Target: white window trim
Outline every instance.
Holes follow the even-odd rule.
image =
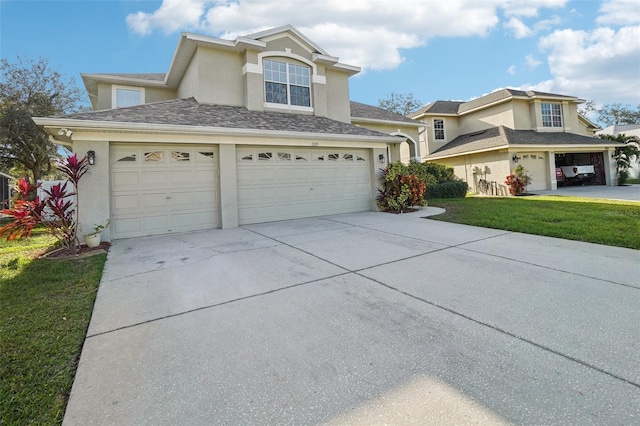
[[[130,86],[118,85],[112,85],[112,108],[117,108],[116,101],[117,103],[117,90],[120,89],[135,91],[139,91],[141,95],[140,97],[141,99],[141,104],[145,104],[145,88],[141,87]]]
[[[434,141],[440,142],[441,141],[446,141],[446,122],[444,118],[433,118],[432,122],[433,134]],[[437,131],[435,124],[436,120],[438,120],[442,121],[443,127],[442,129],[443,133],[443,139],[440,139],[436,138],[436,129]]]
[[[308,66],[311,71],[309,89],[310,101],[311,107],[287,104],[273,103],[267,102],[265,98],[263,106],[266,108],[273,108],[277,109],[295,111],[312,112],[314,111],[313,82],[313,77],[315,74],[315,64],[311,63],[304,58],[300,57],[301,62]],[[269,57],[265,58],[264,57],[260,59],[261,68],[264,70],[263,63],[263,59],[267,59],[276,62],[281,62],[287,65],[287,87],[288,91],[287,96],[287,101],[290,102],[290,96],[289,89],[290,85],[289,80],[289,69],[288,65],[292,62],[280,61]],[[299,56],[297,55],[293,55],[286,51],[287,55],[282,54],[282,52],[278,52],[278,55],[272,55],[275,56],[281,56],[286,57]],[[263,89],[265,86],[264,72],[263,75]],[[266,99],[266,92],[265,97]]]
[[[541,120],[542,128],[547,129],[559,129],[564,127],[564,123],[563,104],[556,102],[541,102],[540,105]],[[544,126],[544,116],[545,116],[542,106],[546,104],[551,105],[558,105],[560,108],[560,126],[553,126],[554,121],[553,120],[554,114],[550,114],[551,126]]]

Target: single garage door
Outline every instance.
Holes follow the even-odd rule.
[[[530,185],[528,185],[527,190],[544,190],[548,189],[548,180],[547,161],[543,152],[531,153],[521,154],[520,164],[527,170],[529,176],[533,179]]]
[[[370,150],[326,149],[267,147],[237,147],[237,167],[239,223],[246,224],[351,212],[366,211],[371,209]]]
[[[126,238],[213,228],[218,227],[218,183],[217,150],[214,146],[171,146],[141,145],[112,145],[111,150],[112,224],[114,238]]]

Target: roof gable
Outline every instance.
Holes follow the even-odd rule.
[[[302,47],[306,49],[310,53],[315,53],[327,56],[331,56],[327,52],[318,45],[309,39],[295,28],[291,25],[287,25],[278,27],[245,36],[247,38],[267,42],[286,37],[293,40]]]

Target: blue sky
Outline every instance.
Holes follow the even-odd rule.
[[[635,106],[640,104],[640,0],[445,0],[402,2],[387,0],[219,0],[109,1],[77,0],[57,1],[0,0],[0,56],[13,62],[19,53],[27,58],[47,57],[52,66],[81,84],[80,73],[167,72],[181,32],[186,31],[226,38],[230,38],[290,23],[342,62],[363,67],[363,72],[351,79],[350,92],[352,100],[373,104],[390,93],[411,93],[425,104],[435,100],[468,100],[504,87],[539,90],[576,96],[600,104],[621,103]]]

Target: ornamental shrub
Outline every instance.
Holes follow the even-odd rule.
[[[505,183],[509,188],[509,193],[514,196],[522,194],[525,190],[525,186],[521,179],[514,174],[512,174],[507,176]]]
[[[512,174],[507,176],[505,183],[509,188],[510,194],[515,196],[526,192],[526,186],[530,184],[533,179],[527,174],[527,170],[521,165],[518,165],[513,169]]]
[[[415,174],[409,174],[407,166],[399,162],[391,164],[388,168],[383,169],[383,187],[378,189],[379,194],[376,198],[377,205],[383,211],[399,213],[406,211],[412,206],[425,206],[424,194],[426,190],[426,184]]]
[[[30,196],[38,188],[24,179],[20,179],[15,189],[18,194],[18,198],[10,209],[0,210],[0,213],[11,217],[14,220],[0,229],[0,237],[7,236],[7,240],[20,239],[30,235],[34,227],[41,224],[45,225],[50,233],[66,248],[79,248],[80,243],[77,237],[77,208],[69,197],[75,197],[77,206],[77,193],[68,188],[68,182],[60,183],[53,186],[48,190],[42,190],[48,196],[42,200],[37,197],[31,201]],[[80,159],[75,154],[57,162],[57,168],[77,187],[78,181],[88,170],[86,157]]]
[[[430,199],[439,198],[465,198],[468,190],[468,184],[463,181],[449,181],[427,186],[427,190],[424,198]]]

